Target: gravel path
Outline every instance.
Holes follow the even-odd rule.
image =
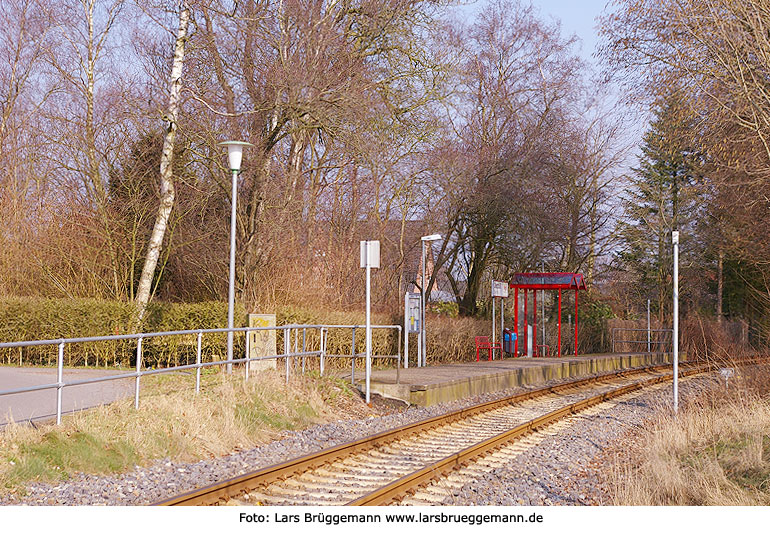
[[[190,463],[160,460],[147,467],[137,467],[130,472],[116,476],[79,475],[68,481],[57,485],[34,483],[28,486],[25,496],[9,495],[0,497],[0,505],[138,505],[152,503],[174,495],[312,452],[481,402],[510,395],[514,389],[424,408],[410,407],[388,415],[317,425],[303,431],[284,432],[281,439],[260,447],[236,452],[223,457]],[[508,505],[519,504],[596,504],[607,503],[598,471],[591,465],[591,459],[612,444],[632,426],[652,415],[657,404],[644,396],[580,422],[568,429],[564,436],[549,437],[536,450],[525,452],[508,465],[464,488],[449,504],[465,505],[476,504]],[[687,394],[683,384],[682,393]]]

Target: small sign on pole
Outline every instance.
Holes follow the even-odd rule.
[[[360,241],[360,267],[363,268],[369,267],[374,268],[380,268],[380,242],[375,240],[376,241]]]
[[[507,298],[509,295],[508,291],[509,289],[509,284],[506,282],[492,280],[492,297],[498,297]]]
[[[720,374],[725,381],[726,390],[727,389],[729,389],[729,379],[734,376],[734,368],[720,368]]]
[[[406,311],[407,315],[407,333],[419,333],[420,331],[419,321],[420,317],[420,295],[418,294],[409,293],[407,296],[407,307]]]
[[[420,295],[407,292],[405,294],[404,323],[404,368],[408,368],[409,364],[409,333],[419,334],[420,330],[420,304],[421,302]]]

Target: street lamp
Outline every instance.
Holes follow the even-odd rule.
[[[427,285],[426,278],[426,249],[425,245],[430,242],[441,240],[442,236],[439,234],[434,234],[421,237],[422,247],[422,270],[421,301],[420,342],[422,348],[422,365],[427,366],[427,339],[425,327],[425,289]]]
[[[227,360],[230,362],[233,360],[233,337],[234,317],[234,294],[235,272],[236,228],[237,182],[237,177],[240,172],[243,153],[243,148],[253,146],[251,143],[239,141],[227,141],[218,144],[221,146],[227,146],[229,165],[232,175],[232,191],[230,237],[229,291],[228,298],[228,307]],[[233,363],[227,363],[227,370],[229,375],[232,371],[232,364]]]
[[[678,270],[679,264],[679,231],[672,231],[673,257],[673,351],[673,410],[676,415],[678,412],[678,402],[679,398],[678,391],[678,360],[679,338],[679,297]]]

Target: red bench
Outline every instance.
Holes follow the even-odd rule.
[[[492,354],[493,349],[498,349],[502,350],[501,342],[490,343],[488,336],[475,336],[476,352],[477,363],[479,360],[479,353],[481,349],[488,349],[488,360],[491,361],[492,360],[493,352]]]

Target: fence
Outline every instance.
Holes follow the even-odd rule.
[[[302,373],[306,372],[306,357],[318,357],[320,375],[324,375],[326,360],[330,358],[351,358],[351,383],[355,385],[355,360],[366,356],[365,352],[356,351],[355,331],[366,328],[362,325],[300,325],[294,324],[281,326],[205,329],[76,338],[0,343],[0,349],[19,349],[19,360],[21,366],[23,349],[30,347],[57,347],[57,382],[1,391],[0,397],[10,395],[50,389],[56,389],[56,423],[61,425],[62,405],[62,392],[63,388],[116,380],[135,379],[134,398],[135,409],[139,408],[140,378],[145,376],[196,369],[195,393],[200,391],[201,369],[225,365],[230,372],[232,364],[244,364],[245,377],[248,381],[252,361],[285,359],[285,372],[287,385],[296,358],[301,358]],[[84,343],[111,342],[117,341],[135,342],[135,371],[102,377],[76,380],[65,382],[63,378],[64,372],[65,349],[69,345]],[[143,369],[143,352],[145,341],[176,337],[184,336],[190,340],[195,339],[195,363],[155,369]],[[203,362],[203,335],[229,333],[244,333],[244,358]],[[276,342],[280,332],[283,343],[283,353],[279,354],[253,357],[250,353],[250,332],[276,331]],[[329,333],[334,329],[351,330],[351,354],[328,355],[326,349]],[[402,327],[398,325],[372,325],[372,329],[397,331],[396,345],[398,353],[393,355],[372,355],[372,359],[396,359],[397,380],[400,384],[401,348]],[[308,350],[308,332],[318,331],[318,350]],[[299,334],[302,330],[302,347],[299,346]],[[292,330],[294,334],[294,346],[292,351]]]
[[[611,328],[612,348],[612,353],[633,352],[666,352],[666,348],[671,349],[672,343],[673,330],[667,329],[629,328],[619,327]]]

